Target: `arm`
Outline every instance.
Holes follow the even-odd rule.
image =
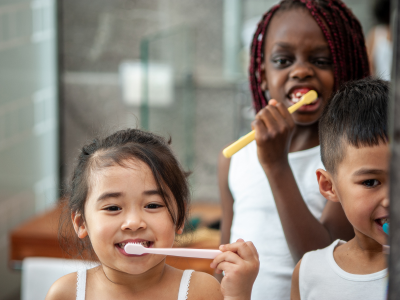
[[[292,276],[291,291],[291,300],[301,300],[300,296],[299,285],[299,272],[301,263],[301,259],[297,264],[295,268]]]
[[[218,179],[222,210],[221,229],[221,244],[229,244],[230,240],[230,232],[232,223],[233,215],[233,197],[229,189],[228,182],[228,176],[230,163],[230,159],[224,157],[221,152],[219,156],[218,169]],[[222,278],[223,278],[222,274],[217,274],[216,272],[215,277],[221,282]]]
[[[331,204],[327,204],[322,214],[321,221],[317,219],[312,215],[303,199],[299,190],[288,161],[288,155],[290,142],[295,126],[294,122],[286,107],[281,104],[274,105],[273,99],[271,101],[273,105],[269,105],[257,114],[256,119],[253,123],[253,127],[256,131],[256,137],[258,156],[261,165],[269,181],[283,229],[290,251],[295,262],[299,261],[306,252],[326,247],[334,240],[338,238],[347,240],[353,236],[352,229],[345,216],[341,206]]]
[[[375,27],[373,27],[369,32],[366,39],[366,46],[368,55],[368,59],[370,67],[370,71],[372,75],[373,74],[375,73],[374,58],[373,60],[374,54],[375,35]]]

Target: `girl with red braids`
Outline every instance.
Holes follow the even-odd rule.
[[[354,233],[339,203],[327,203],[319,192],[315,171],[323,167],[320,157],[318,130],[318,121],[332,93],[344,82],[369,76],[369,68],[364,38],[360,23],[341,0],[284,0],[265,13],[255,32],[251,48],[251,60],[249,73],[254,106],[257,114],[251,126],[256,130],[255,140],[237,153],[231,159],[219,158],[219,183],[223,211],[221,243],[227,243],[242,238],[253,242],[259,253],[260,271],[253,287],[252,299],[289,299],[292,272],[296,264],[306,252],[326,247],[337,239],[350,240]],[[308,90],[314,90],[319,94],[316,101],[299,109],[291,115],[286,108],[297,102]]]

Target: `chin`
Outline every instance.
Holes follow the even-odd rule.
[[[311,126],[317,124],[319,122],[320,116],[318,118],[310,120],[303,120],[300,118],[295,118],[294,120],[296,125],[299,126],[304,126],[302,127]]]

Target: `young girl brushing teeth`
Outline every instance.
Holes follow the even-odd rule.
[[[182,233],[188,207],[189,191],[186,176],[164,139],[155,135],[138,130],[132,129],[118,132],[102,140],[96,140],[82,149],[72,180],[68,204],[70,218],[78,239],[78,252],[92,251],[100,263],[98,267],[64,276],[54,283],[45,299],[204,299],[250,299],[252,285],[258,272],[258,255],[253,245],[242,240],[232,244],[221,247],[222,253],[214,261],[212,266],[228,275],[221,285],[211,276],[205,273],[179,270],[165,264],[166,255],[128,255],[123,248],[128,243],[141,243],[144,247],[169,248],[173,246],[175,235]]]

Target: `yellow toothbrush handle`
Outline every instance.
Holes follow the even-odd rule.
[[[242,137],[238,140],[227,147],[223,150],[223,155],[227,158],[231,157],[234,154],[240,150],[255,139],[255,132],[254,130]]]
[[[249,133],[227,147],[222,152],[225,157],[228,158],[230,157],[240,150],[255,139],[255,132],[254,130]],[[289,107],[288,110],[291,114],[297,110],[297,109],[306,104],[308,104],[315,100],[318,96],[316,92],[313,89],[305,94],[299,102]]]

